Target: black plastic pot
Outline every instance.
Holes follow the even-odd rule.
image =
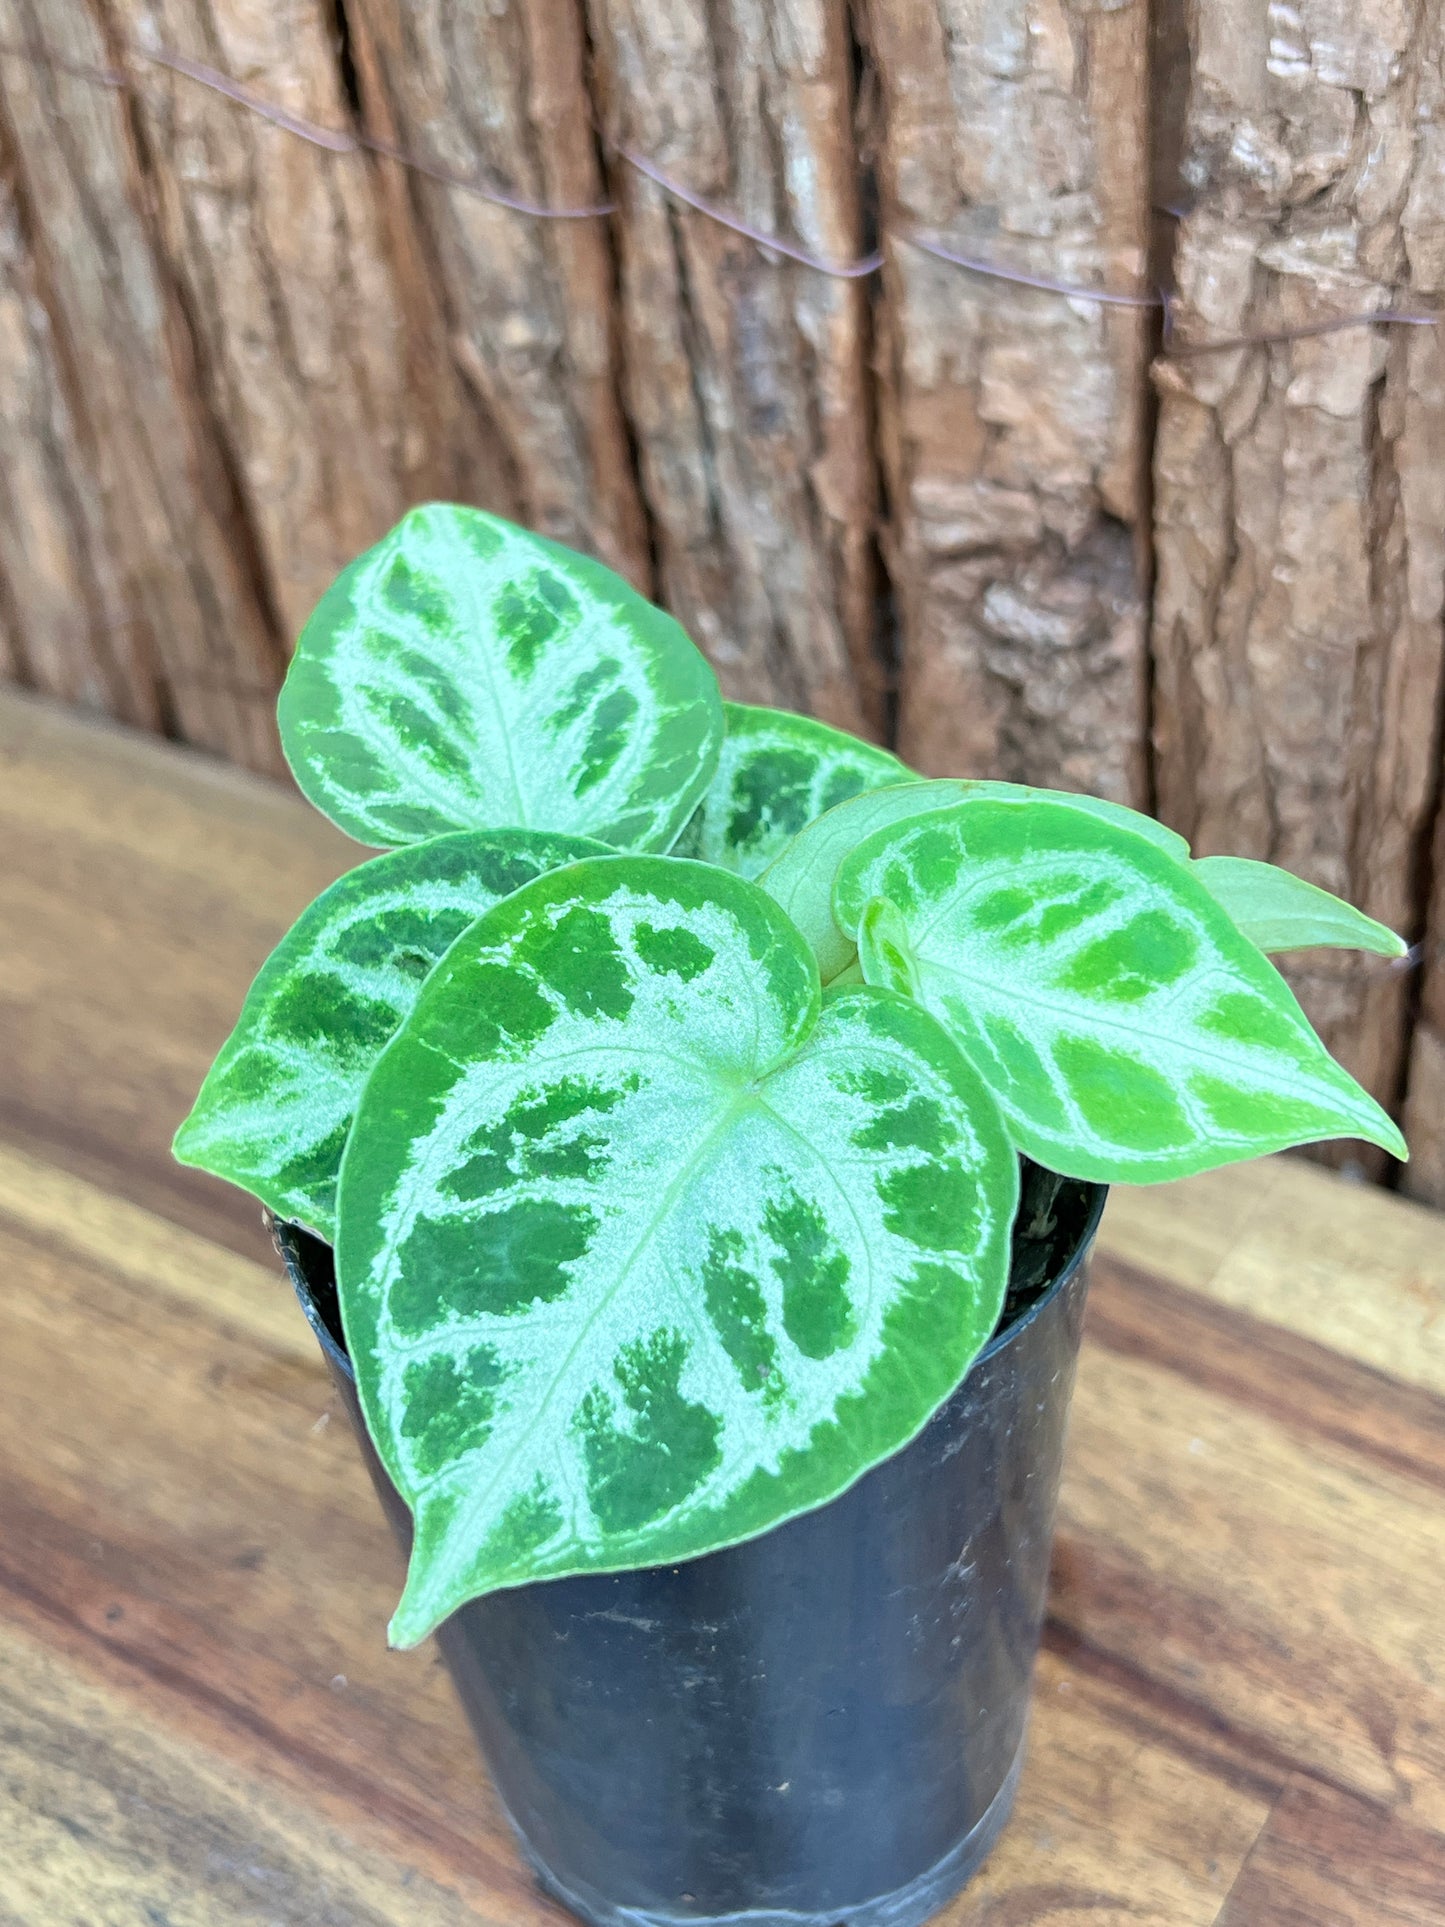
[[[997,1839],[1015,1795],[1044,1599],[1062,1446],[1084,1308],[1087,1257],[1105,1197],[1101,1187],[1068,1186],[1059,1201],[1059,1235],[1042,1295],[1001,1329],[958,1390],[914,1441],[830,1504],[742,1545],[672,1567],[538,1583],[476,1600],[446,1622],[437,1637],[504,1804],[543,1886],[596,1927],[654,1927],[681,1922],[753,1927],[916,1927],[965,1884]],[[410,1515],[369,1445],[340,1331],[329,1246],[285,1225],[277,1234],[293,1282],[357,1430],[377,1489],[401,1541],[409,1542]]]

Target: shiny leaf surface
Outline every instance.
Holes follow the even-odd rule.
[[[725,703],[726,734],[713,780],[672,853],[699,858],[751,877],[764,868],[803,827],[850,796],[910,780],[910,771],[890,753],[810,718],[768,708]]]
[[[1067,805],[1134,831],[1180,860],[1188,859],[1188,846],[1184,839],[1147,816],[1106,800],[998,782],[966,779],[934,779],[876,790],[841,803],[798,834],[757,878],[760,884],[788,914],[813,948],[823,982],[832,982],[852,961],[855,945],[833,915],[833,892],[840,864],[864,839],[891,824],[974,800],[1038,801]]]
[[[246,1187],[276,1213],[333,1238],[337,1173],[358,1095],[378,1055],[414,1005],[428,972],[462,931],[504,896],[558,865],[603,852],[606,846],[586,839],[515,830],[455,833],[370,860],[344,876],[312,903],[266,961],[174,1144],[177,1158]]]
[[[995,1103],[941,1027],[914,1003],[867,986],[821,996],[810,952],[777,908],[751,883],[694,861],[613,856],[543,878],[498,906],[451,949],[366,1087],[342,1171],[338,1265],[345,1328],[373,1439],[417,1520],[412,1562],[392,1638],[411,1645],[468,1597],[528,1579],[678,1560],[747,1537],[830,1498],[913,1435],[957,1383],[994,1326],[1005,1290],[1018,1167]]]
[[[1246,937],[1264,952],[1277,952],[1320,946],[1356,948],[1388,957],[1403,956],[1408,948],[1401,937],[1341,899],[1273,864],[1228,856],[1216,856],[1195,860],[1191,869]]]
[[[521,827],[592,836],[618,848],[667,849],[707,788],[722,737],[721,702],[713,673],[679,625],[602,565],[475,509],[432,503],[411,511],[383,540],[343,571],[304,629],[277,707],[283,746],[302,790],[319,809],[363,843],[392,847],[460,828]]]
[[[841,929],[855,932],[871,899],[885,898],[899,914],[922,1002],[942,1021],[997,1095],[1019,1149],[1054,1172],[1101,1181],[1153,1182],[1320,1138],[1358,1135],[1404,1157],[1404,1141],[1383,1111],[1326,1053],[1279,973],[1236,928],[1188,866],[1118,823],[1061,804],[974,801],[877,831],[842,863],[834,901]]]

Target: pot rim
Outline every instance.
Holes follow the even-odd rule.
[[[1089,1257],[1109,1195],[1109,1185],[1089,1180],[1074,1180],[1089,1187],[1093,1195],[1087,1215],[1074,1243],[1049,1286],[1022,1312],[995,1333],[977,1355],[969,1369],[970,1373],[981,1363],[997,1355],[1034,1321],[1066,1287]]]
[[[1082,1179],[1093,1193],[1090,1208],[1073,1245],[1049,1286],[1020,1314],[995,1333],[975,1357],[960,1384],[982,1363],[995,1357],[1029,1326],[1067,1286],[1087,1259],[1095,1239],[1109,1193],[1109,1186]],[[295,1261],[301,1256],[292,1234],[299,1233],[325,1246],[327,1242],[298,1223],[268,1211],[266,1216],[271,1235],[307,1321],[329,1361],[354,1383],[355,1371],[346,1346],[336,1339],[317,1305],[301,1264]]]

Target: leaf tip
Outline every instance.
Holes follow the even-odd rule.
[[[434,1488],[405,1494],[413,1513],[413,1536],[403,1589],[388,1626],[388,1645],[395,1650],[411,1650],[423,1642],[461,1606],[493,1589],[496,1577],[478,1561],[470,1561],[464,1570],[457,1564],[458,1540],[448,1533],[455,1509],[443,1493]],[[397,1469],[389,1464],[394,1478]]]
[[[1410,1152],[1407,1141],[1399,1128],[1393,1121],[1387,1119],[1387,1130],[1375,1140],[1384,1149],[1401,1162],[1407,1164],[1410,1160]]]
[[[414,1649],[430,1636],[447,1616],[450,1607],[439,1607],[427,1598],[426,1576],[413,1556],[402,1595],[388,1625],[388,1644],[391,1649],[401,1651]]]
[[[1369,1108],[1356,1128],[1356,1134],[1385,1151],[1403,1163],[1410,1162],[1410,1153],[1407,1142],[1398,1125],[1378,1103],[1366,1093],[1362,1093]]]
[[[210,1170],[211,1166],[206,1160],[201,1140],[200,1119],[201,1107],[199,1099],[177,1128],[171,1142],[171,1155],[175,1161],[187,1167]]]

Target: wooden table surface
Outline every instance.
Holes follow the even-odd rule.
[[[566,1919],[523,1874],[433,1650],[391,1655],[383,1639],[400,1567],[306,1327],[283,1285],[252,1201],[170,1164],[167,1143],[258,962],[302,904],[358,853],[282,789],[7,696],[0,705],[0,1927],[556,1927]],[[1445,1240],[1441,1218],[1295,1161],[1277,1160],[1111,1201],[1101,1242],[1075,1403],[1029,1758],[1014,1821],[948,1926],[1089,1922],[1091,1927],[1388,1927],[1445,1922]]]

